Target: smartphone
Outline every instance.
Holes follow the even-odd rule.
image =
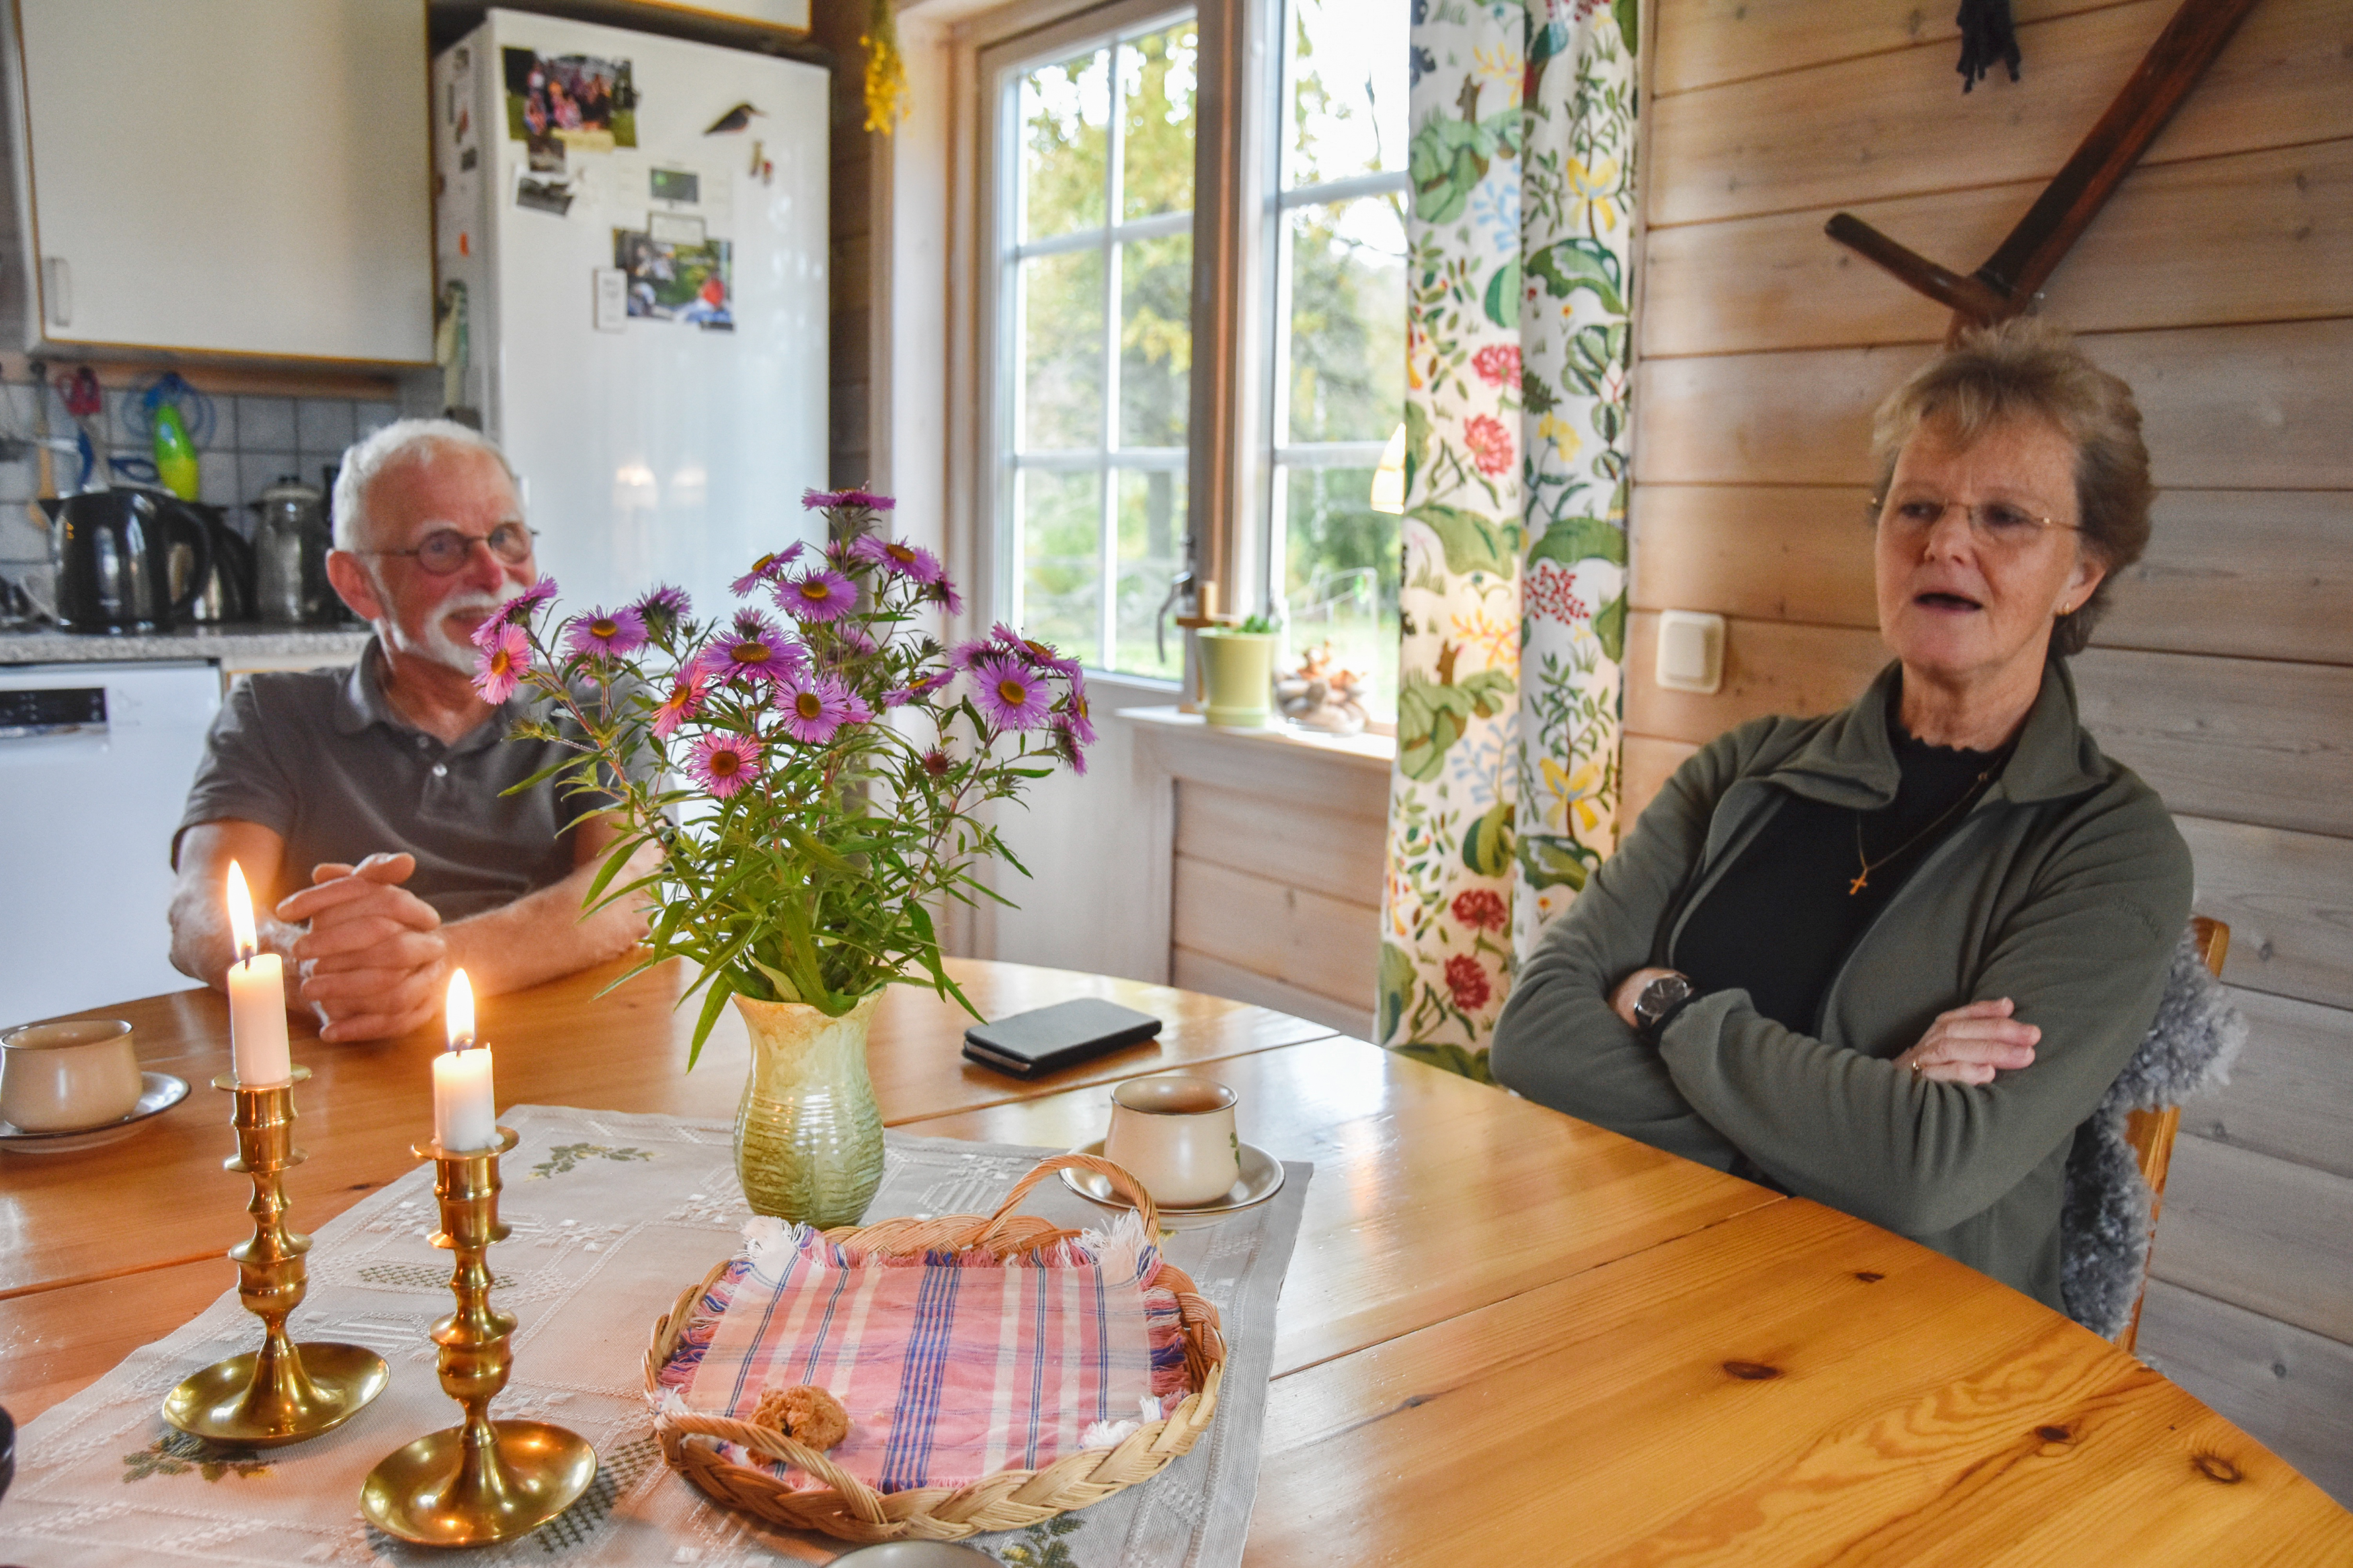
[[[1081,998],[966,1028],[963,1056],[976,1064],[1016,1078],[1028,1079],[1050,1073],[1103,1054],[1155,1038],[1163,1027],[1161,1019],[1099,998]]]

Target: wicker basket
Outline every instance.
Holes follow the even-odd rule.
[[[1152,1476],[1193,1448],[1214,1415],[1227,1353],[1217,1313],[1187,1274],[1164,1259],[1159,1278],[1176,1296],[1192,1393],[1160,1420],[1147,1423],[1112,1449],[1076,1451],[1039,1470],[1007,1469],[959,1489],[923,1488],[880,1494],[817,1452],[770,1428],[723,1416],[663,1411],[656,1416],[655,1431],[668,1463],[712,1499],[775,1525],[866,1543],[902,1540],[955,1541],[977,1533],[1020,1529],[1098,1501]],[[1079,1236],[1033,1215],[1015,1215],[1013,1206],[1041,1179],[1064,1168],[1097,1172],[1137,1206],[1147,1237],[1157,1234],[1158,1215],[1147,1192],[1124,1168],[1100,1158],[1073,1154],[1045,1159],[1018,1183],[994,1215],[894,1219],[826,1231],[827,1241],[891,1255],[979,1250],[1002,1258]],[[732,1264],[731,1258],[685,1291],[655,1327],[643,1368],[648,1394],[659,1400],[659,1378],[696,1305]],[[768,1472],[724,1458],[717,1444],[734,1445],[817,1478],[821,1487],[797,1489]]]

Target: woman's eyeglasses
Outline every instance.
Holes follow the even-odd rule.
[[[406,550],[362,550],[353,553],[413,557],[423,570],[434,575],[449,575],[463,568],[477,542],[485,545],[495,558],[509,564],[519,563],[530,557],[536,531],[516,521],[499,524],[486,536],[474,536],[454,529],[437,530],[417,547]]]
[[[1974,539],[1981,545],[1997,549],[2013,549],[2024,546],[2048,530],[2080,531],[2080,526],[2063,523],[2048,517],[2036,515],[2010,503],[1996,501],[1969,506],[1928,497],[1907,497],[1894,501],[1873,497],[1870,507],[1877,523],[1905,537],[1926,538],[1957,508],[1964,512]]]

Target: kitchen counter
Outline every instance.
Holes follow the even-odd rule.
[[[50,628],[0,632],[0,665],[183,660],[196,659],[233,664],[248,658],[287,662],[313,655],[322,665],[351,662],[372,635],[368,627],[319,627],[249,624],[190,628],[167,634],[109,636],[69,633]]]

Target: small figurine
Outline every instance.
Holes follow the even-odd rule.
[[[1339,665],[1328,638],[1303,650],[1297,669],[1278,675],[1274,685],[1278,706],[1285,717],[1302,728],[1338,737],[1355,736],[1366,728],[1369,716],[1364,703],[1369,687],[1366,675]]]

